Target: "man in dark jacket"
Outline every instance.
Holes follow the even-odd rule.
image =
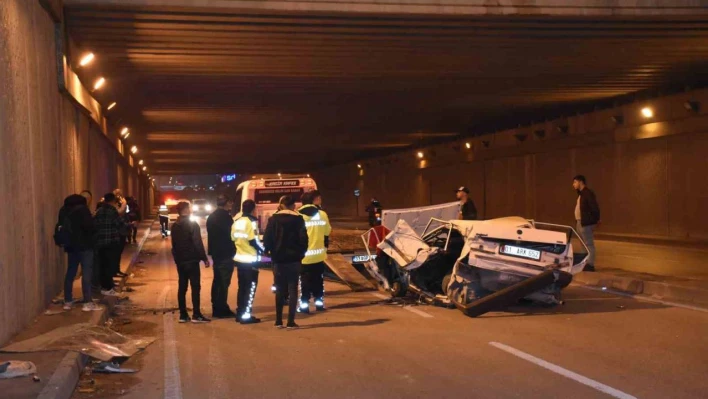
[[[59,223],[68,225],[63,227],[70,229],[70,244],[64,248],[68,255],[68,268],[65,276],[64,291],[64,309],[70,311],[74,302],[72,294],[73,283],[80,264],[82,269],[82,277],[83,311],[102,310],[92,301],[91,282],[93,270],[96,231],[86,197],[74,193],[65,199],[64,204],[59,213]]]
[[[284,209],[277,212],[269,219],[264,236],[264,245],[266,252],[270,254],[274,265],[273,268],[276,287],[276,318],[275,327],[283,328],[283,310],[286,291],[288,296],[289,307],[287,329],[293,329],[299,327],[295,322],[295,316],[298,304],[297,286],[302,262],[308,247],[308,237],[304,220],[301,215],[294,211],[296,201],[290,196],[283,196],[279,202]]]
[[[469,199],[470,190],[464,186],[460,186],[456,191],[456,197],[460,202],[458,216],[458,220],[477,220],[477,210],[473,201],[470,197]]]
[[[100,273],[101,290],[102,295],[116,296],[117,294],[114,289],[113,277],[120,268],[120,263],[122,248],[125,239],[119,233],[126,228],[126,221],[119,213],[120,206],[116,197],[113,193],[107,193],[104,197],[102,202],[94,217],[94,222],[97,232],[96,248],[98,265],[97,271]]]
[[[597,225],[600,221],[600,209],[593,191],[586,186],[586,178],[582,175],[577,175],[573,180],[573,187],[578,193],[575,209],[575,216],[578,231],[589,250],[589,259],[584,271],[595,271],[595,258],[596,254],[594,242],[594,231]]]
[[[200,273],[199,262],[203,261],[206,268],[211,266],[202,242],[199,224],[190,220],[191,212],[191,205],[187,202],[180,202],[177,206],[179,216],[171,229],[172,253],[177,267],[179,279],[178,296],[178,302],[180,313],[179,323],[206,323],[211,321],[201,314],[200,307]],[[191,292],[193,308],[193,318],[189,318],[186,306],[186,292],[189,284],[191,288]]]
[[[214,276],[211,291],[211,297],[214,318],[222,318],[235,317],[234,313],[229,307],[227,302],[228,292],[231,282],[234,270],[234,263],[233,258],[236,252],[234,243],[231,238],[231,230],[234,222],[230,214],[234,202],[224,195],[217,196],[217,209],[208,216],[206,224],[208,235],[208,253],[212,257],[214,264]]]

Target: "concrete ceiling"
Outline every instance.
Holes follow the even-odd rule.
[[[111,113],[112,121],[127,124],[154,174],[295,171],[313,170],[322,165],[358,159],[461,135],[480,133],[485,128],[544,119],[566,109],[647,89],[701,84],[708,79],[708,19],[705,12],[683,11],[690,16],[641,16],[495,15],[438,15],[275,10],[232,8],[147,7],[128,0],[124,4],[96,5],[99,1],[66,0],[66,25],[71,37],[81,49],[95,52],[98,61],[79,74],[86,80],[105,75],[108,83],[96,96],[105,105],[115,100],[119,104]],[[70,57],[75,64],[80,56],[78,51]]]

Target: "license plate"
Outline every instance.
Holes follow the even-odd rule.
[[[362,263],[366,262],[370,260],[374,260],[376,259],[376,255],[372,255],[370,258],[368,255],[357,255],[352,257],[352,263]]]
[[[534,250],[508,245],[504,245],[502,248],[502,253],[509,255],[515,256],[522,257],[535,260],[540,260],[541,255],[541,251]]]

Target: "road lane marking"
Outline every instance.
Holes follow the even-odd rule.
[[[415,307],[411,306],[403,306],[403,309],[425,318],[433,318],[434,316],[430,314],[420,310]],[[379,293],[378,293],[371,293],[372,296],[382,299],[387,300],[392,298]]]
[[[674,302],[657,299],[645,296],[641,296],[628,293],[603,287],[597,287],[574,283],[571,285],[594,291],[602,292],[646,302],[665,305],[668,306],[708,313],[708,309],[706,308],[695,306]]]
[[[637,399],[636,397],[623,392],[594,380],[586,377],[536,357],[504,344],[496,342],[489,342],[490,345],[511,354],[521,358],[548,370],[580,383],[616,398],[623,399]]]
[[[174,325],[175,322],[173,312],[166,312],[163,314],[164,346],[164,366],[165,374],[164,379],[164,399],[182,399],[181,379],[179,365],[176,343],[176,337]],[[170,290],[170,286],[165,286],[159,298],[158,303],[162,302],[163,309],[167,310],[167,296]]]

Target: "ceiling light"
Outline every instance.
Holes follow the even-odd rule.
[[[143,171],[146,171],[147,169],[146,165],[145,167],[144,165],[142,168]]]
[[[116,106],[116,102],[112,102],[112,103],[108,105],[107,110],[111,110],[112,109]]]
[[[131,147],[130,152],[133,154],[137,153],[138,151],[137,145],[136,147],[135,145]]]
[[[471,143],[467,142],[466,141],[465,146],[467,149],[471,149]]]
[[[417,154],[417,157],[421,159],[424,157],[424,153],[421,151],[420,150]]]
[[[362,167],[362,165],[361,164],[357,164],[357,168],[361,169]]]
[[[654,114],[652,109],[648,107],[644,107],[641,111],[642,115],[646,118],[651,118],[655,115]]]
[[[144,161],[143,160],[139,160],[139,163],[137,164],[142,165],[144,164]]]
[[[130,135],[130,132],[129,132],[122,137],[125,141]]]
[[[124,136],[128,134],[129,133],[129,129],[126,127],[124,127],[121,131],[120,133],[122,137],[123,136]]]
[[[83,67],[91,63],[94,59],[94,55],[92,52],[88,52],[84,57],[82,57],[79,64]]]
[[[93,87],[94,90],[97,90],[102,87],[105,83],[105,78],[101,77],[95,82],[95,83]]]

